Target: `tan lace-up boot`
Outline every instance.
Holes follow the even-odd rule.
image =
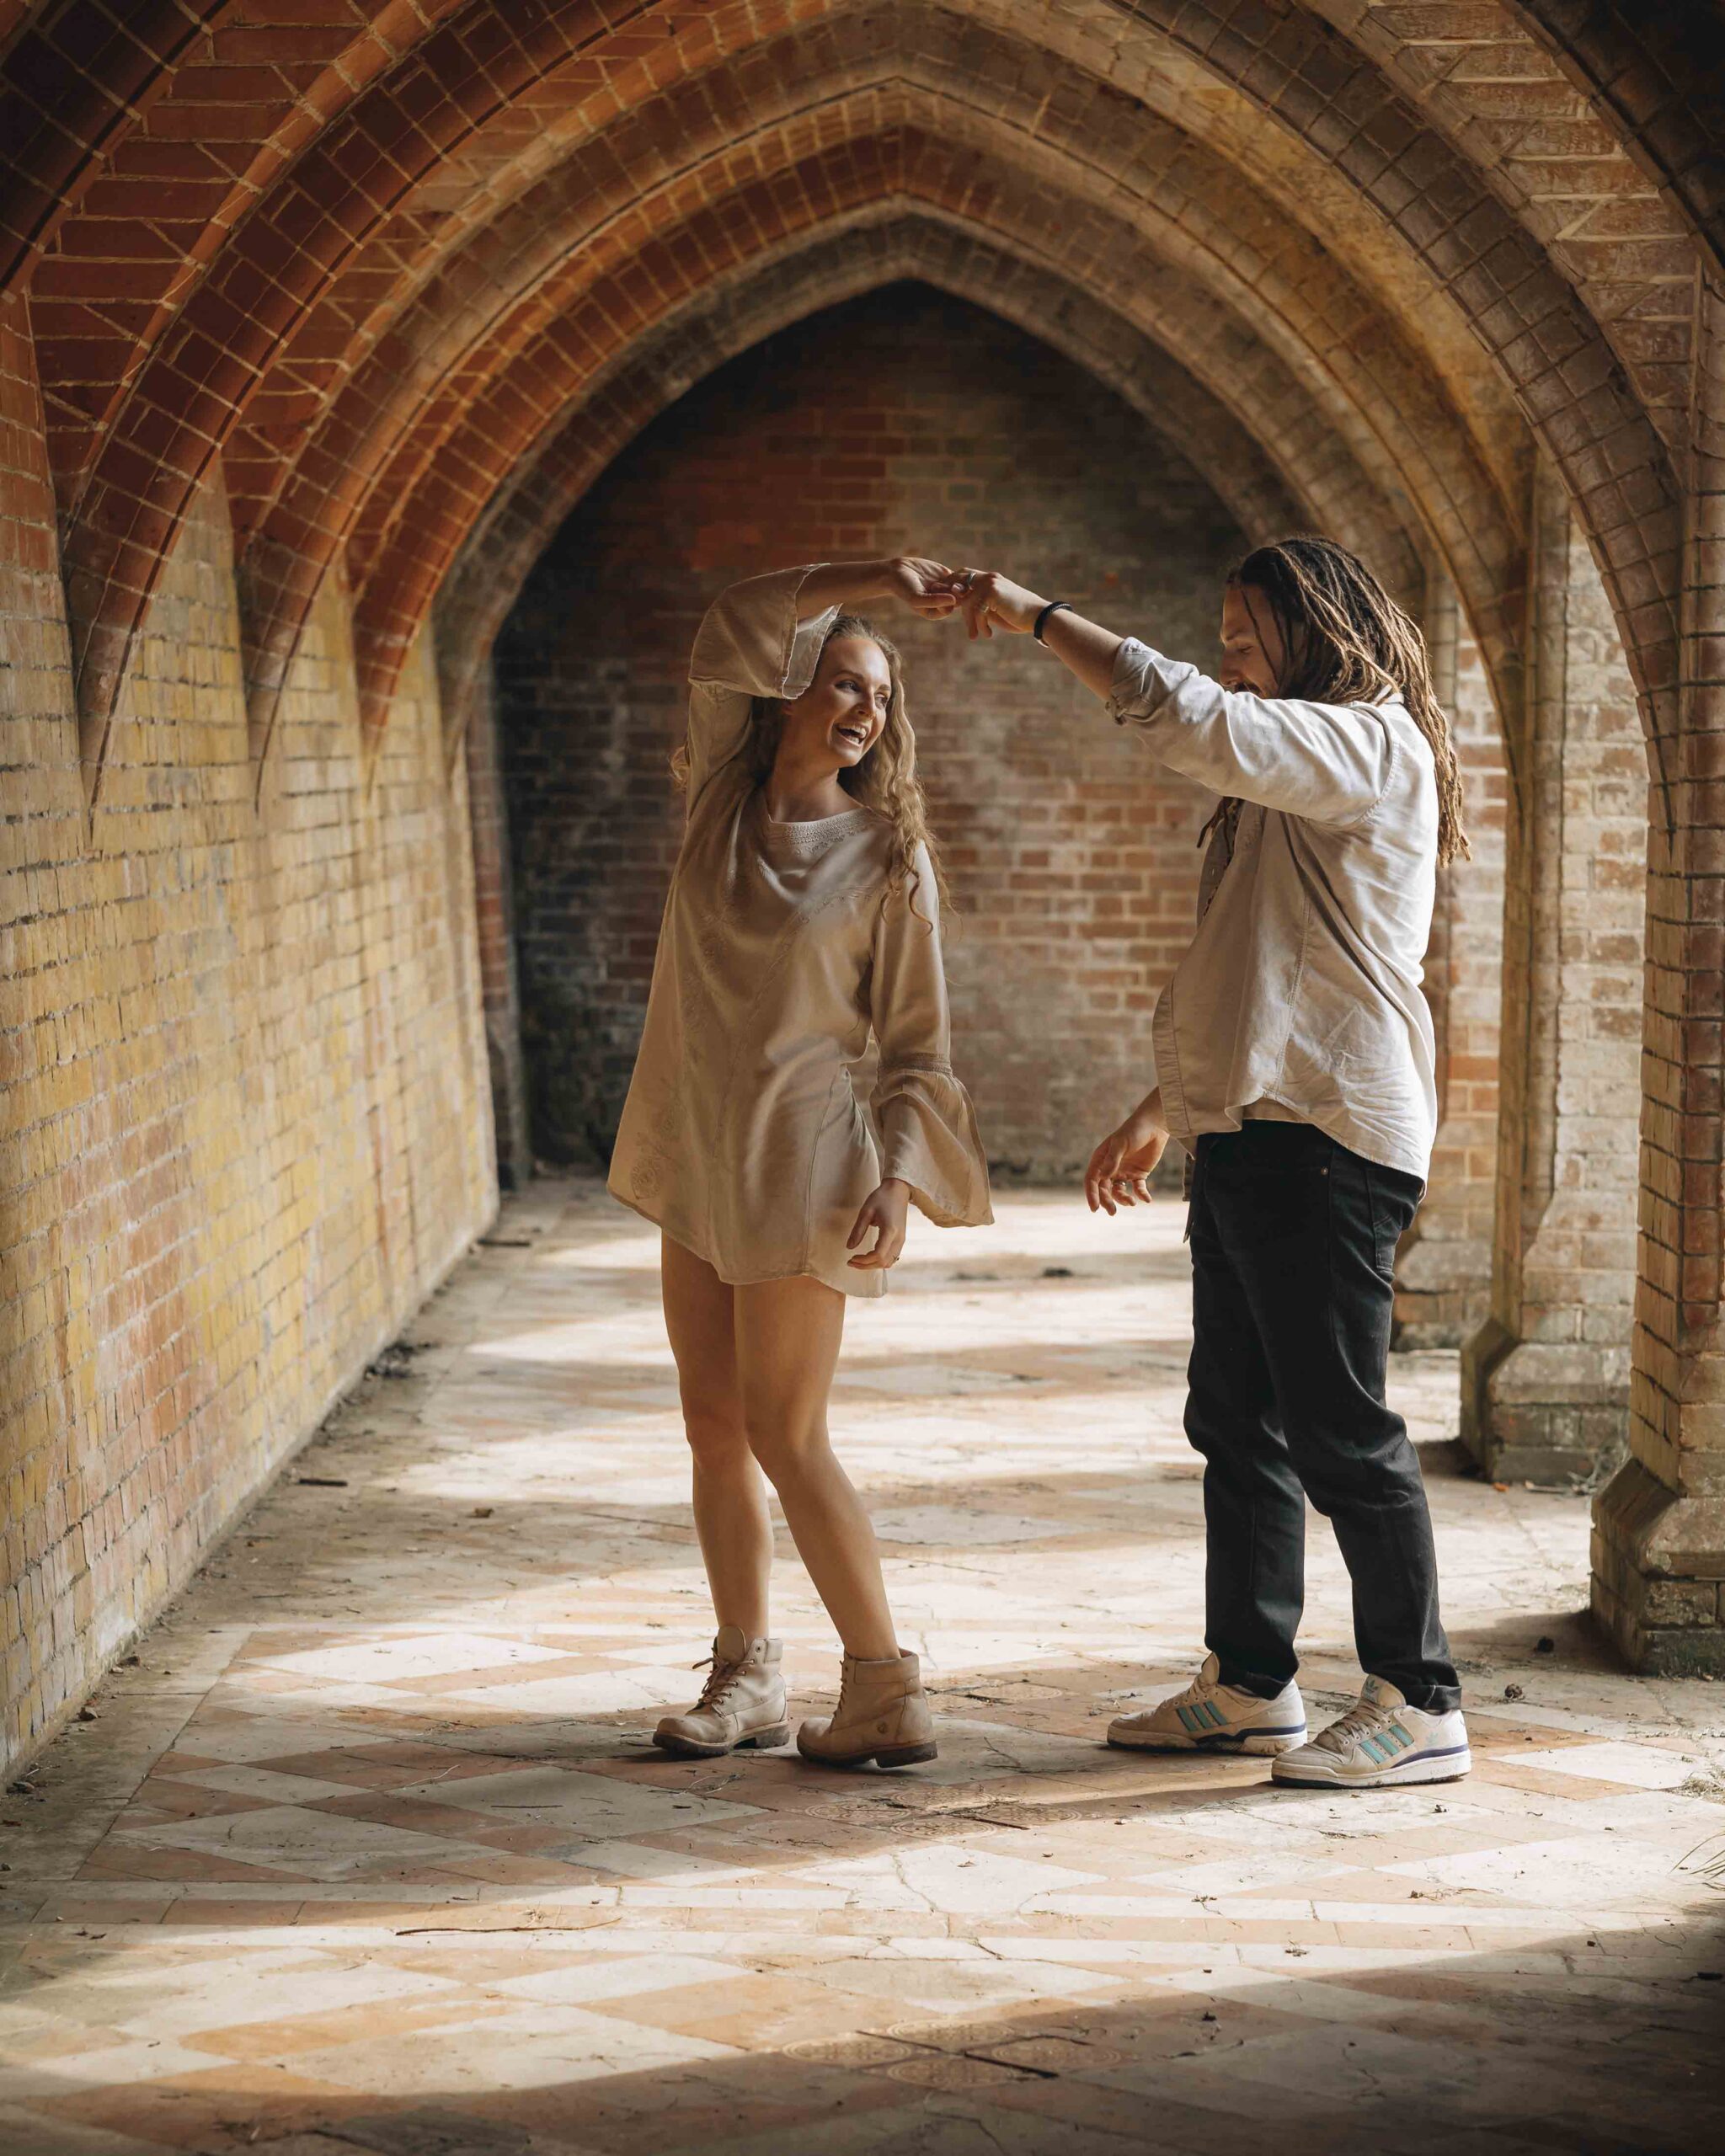
[[[788,1742],[790,1735],[785,1689],[780,1668],[782,1647],[777,1641],[747,1638],[740,1628],[727,1625],[716,1634],[707,1678],[696,1706],[686,1713],[665,1716],[655,1731],[654,1742],[678,1757],[713,1758],[746,1747],[772,1747]]]
[[[904,1652],[891,1659],[864,1661],[846,1655],[843,1659],[841,1697],[833,1717],[804,1721],[798,1730],[798,1748],[808,1758],[847,1768],[873,1761],[882,1768],[909,1765],[934,1759],[937,1753],[930,1709],[921,1684],[918,1657]]]

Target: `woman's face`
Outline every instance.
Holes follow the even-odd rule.
[[[1286,652],[1268,599],[1260,589],[1229,584],[1225,590],[1221,629],[1223,659],[1219,677],[1224,688],[1273,698],[1278,696]]]
[[[825,762],[841,770],[857,766],[878,740],[885,723],[893,686],[886,655],[872,639],[857,635],[830,638],[825,648],[814,682],[803,696],[783,703],[784,728],[780,750],[801,763]]]

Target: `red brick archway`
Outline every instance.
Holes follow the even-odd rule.
[[[126,46],[125,87],[144,107],[131,131],[109,130],[99,158],[61,157],[54,200],[19,226],[26,238],[64,499],[87,731],[98,753],[123,654],[149,600],[150,568],[198,475],[249,414],[254,437],[311,488],[345,486],[347,472],[296,468],[313,446],[305,430],[389,316],[424,279],[461,279],[433,235],[447,226],[468,253],[540,142],[571,150],[721,67],[770,52],[785,19],[727,8],[687,24],[645,7],[615,26],[582,9],[381,10],[367,27],[292,40],[293,67],[262,24],[213,17],[211,35],[148,67],[147,37]],[[1525,159],[1500,153],[1470,165],[1487,130],[1461,67],[1433,84],[1419,56],[1444,48],[1446,12],[1461,42],[1482,45],[1478,11],[1424,10],[1421,35],[1401,37],[1395,10],[1355,9],[1354,42],[1300,11],[1087,8],[1029,43],[1022,8],[982,6],[937,17],[953,34],[934,53],[952,77],[960,28],[985,22],[1007,56],[1058,68],[1043,148],[1071,161],[1139,111],[1093,72],[1105,33],[1119,75],[1174,88],[1196,67],[1224,93],[1219,118],[1192,124],[1222,141],[1246,109],[1273,113],[1279,151],[1290,136],[1379,212],[1380,290],[1402,296],[1378,328],[1348,323],[1350,346],[1398,333],[1423,274],[1428,312],[1457,307],[1499,361],[1567,469],[1605,566],[1647,697],[1667,686],[1677,579],[1669,466],[1646,414],[1668,412],[1679,337],[1668,307],[1660,360],[1630,350],[1647,310],[1621,305],[1626,276],[1663,289],[1671,270],[1644,258],[1679,238],[1637,175],[1606,197],[1641,202],[1628,229],[1574,241],[1560,265],[1542,256]],[[104,259],[100,230],[172,181],[184,211],[148,250]],[[383,674],[403,617],[423,611],[426,591],[394,589],[386,571],[377,597]],[[174,152],[188,122],[217,125],[248,147],[244,157]],[[977,68],[991,109],[1011,104],[1004,67]],[[1609,279],[1614,300],[1608,337],[1583,302]],[[792,99],[813,145],[820,141],[819,61],[815,95]],[[280,473],[254,476],[254,501],[284,497]],[[837,47],[850,11],[836,7],[818,28]],[[53,18],[24,35],[51,58]],[[1535,51],[1506,14],[1498,42]],[[1237,189],[1252,181],[1209,143]],[[1545,81],[1523,99],[1550,104]]]

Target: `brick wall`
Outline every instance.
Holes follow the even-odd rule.
[[[1471,858],[1439,870],[1424,983],[1436,1038],[1439,1114],[1427,1198],[1398,1256],[1395,1341],[1407,1349],[1459,1346],[1483,1321],[1489,1305],[1496,1189],[1503,958],[1504,827],[1508,786],[1501,726],[1480,654],[1447,579],[1437,574],[1425,615],[1436,691],[1448,712],[1463,777]]]
[[[219,472],[182,531],[124,691],[94,820],[85,811],[38,398],[20,303],[0,323],[0,722],[5,728],[0,953],[8,984],[0,1041],[8,1115],[0,1139],[0,1390],[7,1515],[1,1579],[7,1758],[33,1745],[184,1580],[234,1514],[435,1283],[494,1208],[464,775],[445,782],[433,668],[415,651],[371,769],[362,760],[344,595],[328,589],[289,684],[260,809],[248,754],[229,532]]]
[[[956,561],[998,563],[1186,657],[1213,664],[1221,577],[1246,542],[1213,491],[1170,446],[1094,379],[996,318],[918,286],[896,286],[779,334],[686,396],[615,465],[542,559],[498,644],[499,723],[510,792],[523,1015],[537,1145],[556,1160],[605,1157],[628,1086],[681,810],[665,779],[665,755],[681,734],[686,655],[702,607],[735,575],[796,561],[920,548]],[[1162,776],[1042,650],[1023,639],[970,647],[959,627],[880,616],[905,651],[920,755],[961,922],[948,940],[958,1064],[973,1088],[991,1154],[1010,1171],[1069,1171],[1140,1091],[1149,1008],[1191,932],[1199,830],[1211,803],[1199,788]]]

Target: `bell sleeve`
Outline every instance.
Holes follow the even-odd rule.
[[[992,1222],[986,1162],[971,1102],[951,1067],[949,1010],[943,962],[937,887],[927,848],[918,846],[911,876],[888,897],[876,926],[870,979],[870,1011],[879,1050],[879,1073],[872,1104],[883,1147],[882,1177],[904,1179],[922,1214],[937,1226],[983,1225]]]
[[[791,699],[804,694],[814,679],[824,641],[840,610],[833,606],[801,621],[797,601],[813,564],[745,579],[729,588],[709,609],[697,635],[690,663],[690,696],[686,741],[689,802],[692,808],[715,772],[735,757],[749,737],[751,702],[756,696]]]

